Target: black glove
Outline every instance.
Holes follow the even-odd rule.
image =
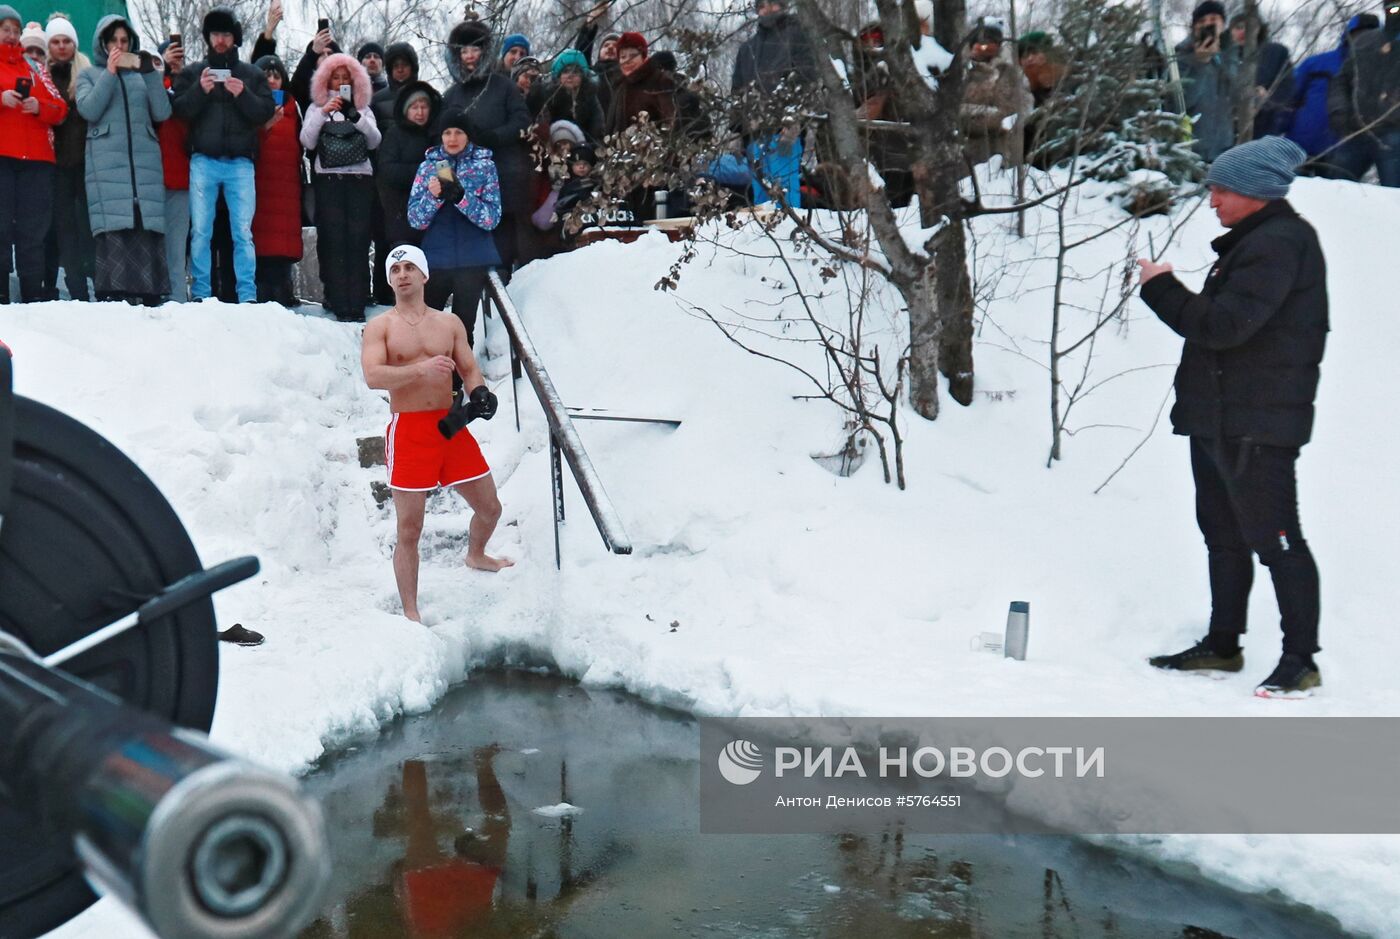
[[[142,51],[139,53],[140,63],[139,71],[143,74],[148,74],[155,71],[158,62],[163,69],[164,63],[147,51]]]
[[[445,204],[455,205],[459,204],[465,195],[464,187],[455,179],[449,180],[440,180],[441,190],[441,198]]]
[[[341,112],[347,122],[353,124],[357,123],[360,115],[358,111],[353,104],[347,102],[342,105]]]
[[[484,384],[477,387],[471,392],[467,408],[469,421],[478,417],[490,421],[494,416],[498,407],[498,399]]]

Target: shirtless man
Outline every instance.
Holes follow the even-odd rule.
[[[397,521],[397,541],[393,557],[395,575],[406,618],[421,623],[417,602],[419,543],[423,527],[427,493],[443,485],[457,490],[473,510],[466,566],[493,573],[513,564],[513,560],[488,556],[484,551],[502,513],[491,472],[475,439],[464,426],[448,439],[438,425],[453,405],[452,376],[455,370],[463,379],[463,394],[472,389],[466,415],[491,419],[497,406],[471,349],[461,320],[452,314],[427,308],[423,292],[430,272],[423,252],[415,246],[398,246],[385,258],[387,278],[395,294],[396,305],[387,313],[370,321],[364,331],[361,365],[369,388],[389,390],[392,418],[386,430],[386,454]]]

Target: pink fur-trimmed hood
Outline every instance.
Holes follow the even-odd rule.
[[[356,108],[362,110],[369,106],[372,96],[372,87],[370,79],[364,67],[350,55],[343,53],[335,53],[325,58],[317,67],[311,81],[311,94],[313,102],[323,108],[333,92],[329,87],[330,77],[337,67],[346,65],[352,77],[353,93],[353,102]]]

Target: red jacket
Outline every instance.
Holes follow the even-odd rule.
[[[0,157],[55,163],[52,128],[63,121],[67,113],[67,105],[43,68],[33,65],[23,55],[22,47],[17,44],[2,44],[0,48],[0,90],[16,90],[16,79],[27,78],[31,81],[31,96],[38,100],[40,108],[37,116],[14,108],[0,106]]]
[[[157,133],[162,155],[164,186],[167,190],[189,190],[189,149],[187,143],[188,125],[182,120],[173,116],[157,126]],[[167,73],[164,79],[165,89],[170,90],[173,77]]]
[[[256,209],[251,228],[255,251],[260,257],[302,258],[301,199],[301,146],[298,138],[301,124],[296,102],[289,94],[282,110],[285,117],[270,129],[259,129],[259,153],[255,166]]]

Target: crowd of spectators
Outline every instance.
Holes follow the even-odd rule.
[[[341,320],[362,321],[369,304],[393,302],[378,259],[396,244],[419,244],[432,267],[428,302],[453,309],[471,327],[488,269],[510,270],[572,246],[575,234],[563,220],[599,188],[599,150],[640,125],[668,128],[679,137],[709,134],[712,122],[672,51],[656,51],[637,31],[598,35],[605,3],[590,13],[567,49],[541,51],[524,34],[496,35],[485,21],[468,18],[450,29],[443,47],[449,83],[439,90],[421,77],[419,52],[408,42],[365,42],[350,54],[324,20],[290,70],[276,44],[281,0],[276,0],[247,54],[243,24],[226,8],[213,9],[202,22],[203,59],[188,62],[182,36],[166,36],[153,49],[126,16],[106,15],[85,50],[71,22],[60,13],[27,25],[15,8],[0,4],[0,246],[7,303],[12,261],[23,302],[58,298],[59,276],[72,299],[119,299],[145,304],[206,298],[297,303],[292,275],[312,227],[324,308]],[[1215,0],[1204,0],[1193,12],[1190,35],[1173,49],[1194,148],[1208,163],[1243,136],[1288,135],[1309,153],[1307,172],[1357,181],[1374,166],[1382,185],[1400,186],[1400,51],[1400,3],[1351,19],[1336,48],[1291,65],[1289,50]],[[1001,22],[982,18],[965,38],[965,83],[960,128],[969,162],[1028,160],[1036,115],[1072,70],[1069,55],[1046,31],[1011,37]],[[782,194],[790,206],[802,207],[813,136],[790,120],[778,128],[734,127],[732,153],[696,168],[755,204]],[[756,27],[738,48],[728,93],[770,95],[785,83],[818,84],[818,53],[785,0],[756,0]],[[850,81],[860,119],[882,127],[903,120],[884,65],[879,23],[860,30]],[[871,142],[893,188],[906,144],[898,134]],[[642,189],[626,206],[634,217],[656,211],[660,201]],[[932,0],[914,0],[922,36],[931,34]],[[1240,127],[1240,95],[1253,96],[1252,127]],[[926,47],[915,60],[936,75],[939,66]]]

